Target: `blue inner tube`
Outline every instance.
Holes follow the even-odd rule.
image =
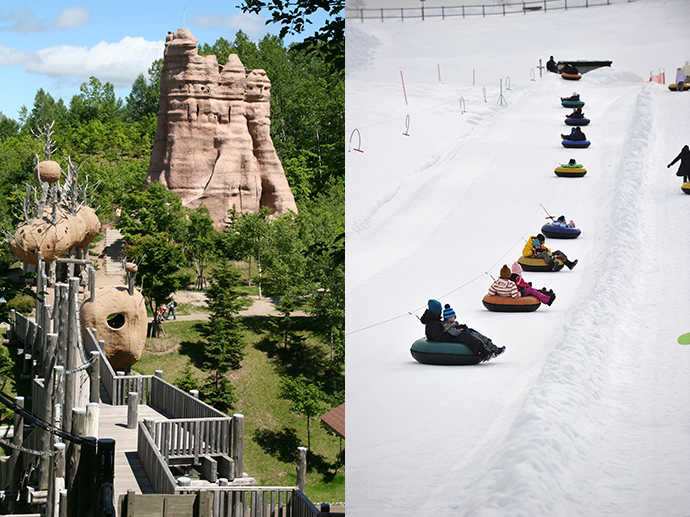
[[[481,357],[474,354],[471,348],[467,345],[459,343],[427,341],[424,337],[415,341],[410,350],[411,354],[415,360],[423,364],[442,365],[470,365],[477,364],[481,361]]]
[[[586,118],[572,118],[568,117],[570,118],[565,118],[565,124],[571,126],[584,126],[589,124],[590,123],[590,119]]]
[[[570,239],[577,238],[581,234],[581,230],[578,228],[568,228],[555,225],[551,223],[548,223],[542,226],[541,231],[546,237],[551,238]]]
[[[575,101],[571,100],[562,100],[561,103],[563,107],[567,107],[571,108],[582,107],[585,105],[585,102],[580,100]]]
[[[561,143],[564,147],[569,148],[586,148],[590,146],[591,142],[587,140],[581,141],[571,141],[573,140],[562,139]]]

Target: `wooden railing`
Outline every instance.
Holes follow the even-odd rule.
[[[153,422],[154,431],[153,440],[158,449],[162,454],[167,463],[176,458],[194,458],[194,463],[198,465],[200,456],[207,455],[231,455],[233,417],[226,417],[220,418],[180,419]]]
[[[158,376],[153,376],[151,384],[151,396],[149,404],[174,418],[183,418],[187,419],[200,418],[223,418],[228,416],[184,391],[168,383]]]
[[[500,15],[513,14],[525,14],[529,12],[545,12],[549,10],[561,10],[606,5],[613,3],[631,2],[635,0],[536,0],[532,1],[518,2],[501,4],[448,6],[409,8],[383,8],[373,9],[359,8],[355,9],[346,7],[345,14],[346,19],[361,20],[378,20],[376,21],[413,19],[463,17]]]
[[[159,450],[144,423],[140,421],[138,425],[138,437],[137,452],[138,458],[155,493],[158,494],[175,494],[176,481],[171,472],[165,459]]]

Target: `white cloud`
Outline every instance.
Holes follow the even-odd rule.
[[[233,37],[239,29],[245,33],[253,40],[260,39],[268,32],[265,24],[267,17],[251,13],[237,13],[231,16],[213,15],[208,15],[196,16],[192,21],[192,26],[200,28],[214,28],[218,27],[225,28]]]
[[[80,5],[79,7],[71,7],[64,10],[57,15],[53,21],[53,27],[57,29],[71,29],[80,27],[86,24],[86,22],[91,18],[92,13]]]
[[[30,53],[20,51],[0,45],[0,66],[20,65],[28,72],[45,75],[55,78],[75,77],[84,82],[91,76],[97,77],[102,82],[109,82],[115,86],[130,86],[140,73],[146,74],[153,61],[163,57],[164,41],[148,41],[141,37],[126,37],[119,42],[113,43],[102,42],[92,47],[60,45],[46,48]]]

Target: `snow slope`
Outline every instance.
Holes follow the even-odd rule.
[[[690,140],[690,96],[648,81],[650,71],[665,67],[668,79],[690,56],[690,0],[641,1],[496,19],[347,23],[346,105],[347,331],[347,503],[349,516],[501,515],[508,516],[643,515],[690,516],[690,374],[690,347],[677,345],[677,337],[690,331],[690,197],[682,193],[676,167],[665,167]],[[577,240],[547,240],[547,245],[580,260],[576,268],[555,273],[525,273],[525,278],[558,293],[553,305],[528,314],[490,313],[480,301],[502,265],[515,262],[526,240],[545,223],[545,211],[575,220],[584,233]],[[463,321],[508,348],[505,354],[492,362],[469,367],[445,367],[416,364],[409,352],[410,344],[424,333],[418,319],[430,297],[452,305]],[[564,150],[558,134],[568,132],[559,98],[580,92],[591,124],[583,129],[592,144],[588,149]],[[550,74],[540,78],[535,64],[550,53],[558,59],[611,59],[614,66],[593,71],[575,83]],[[558,178],[552,169],[572,157],[589,169],[584,178]],[[575,39],[564,34],[565,27],[583,27]],[[499,102],[501,80],[506,104]]]

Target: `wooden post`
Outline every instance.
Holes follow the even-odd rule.
[[[146,428],[148,432],[152,439],[155,439],[155,418],[153,417],[145,417],[143,420]]]
[[[163,378],[163,370],[155,370],[154,374],[156,374],[154,375],[162,380]]]
[[[55,333],[48,333],[45,354],[46,359],[43,365],[43,375],[46,380],[46,387],[48,386],[48,382],[52,380],[53,368],[56,363],[56,353],[58,341],[58,335]]]
[[[74,443],[70,443],[67,454],[66,471],[67,469],[65,486],[69,490],[73,490],[76,478],[76,473],[79,462],[80,450],[80,446]],[[75,436],[84,437],[84,432],[86,416],[86,409],[81,407],[73,407],[72,411],[71,428],[70,433]]]
[[[92,303],[95,299],[96,277],[95,270],[91,265],[88,268],[89,281],[88,282],[89,295],[90,297],[89,299]]]
[[[244,416],[241,414],[233,414],[232,451],[232,455],[235,465],[235,474],[236,478],[243,478],[243,442]]]
[[[102,439],[98,441],[98,457],[96,463],[100,467],[96,477],[97,481],[97,495],[98,507],[96,513],[97,516],[108,516],[115,515],[115,510],[113,504],[114,489],[113,485],[114,481],[115,451],[115,440],[109,439]]]
[[[13,448],[11,455],[11,469],[10,471],[12,476],[11,483],[11,491],[13,499],[16,495],[18,501],[18,494],[21,483],[22,473],[19,450]],[[13,444],[18,447],[23,446],[23,418],[19,413],[15,412],[14,419],[13,440]],[[14,399],[15,404],[23,409],[24,406],[24,397],[19,396]]]
[[[189,391],[190,395],[196,399],[200,398],[199,397],[199,391],[195,389],[193,389]]]
[[[86,405],[86,409],[85,430],[84,429],[85,436],[98,438],[99,432],[99,425],[100,407],[99,403],[95,402],[91,402]]]
[[[128,397],[127,427],[129,429],[135,429],[137,425],[138,414],[139,394],[138,392],[129,392]]]
[[[66,362],[65,364],[67,373],[77,368],[79,356],[78,347],[78,330],[79,326],[77,320],[78,312],[79,278],[69,278],[69,285],[68,302],[67,347]],[[65,408],[68,412],[76,405],[77,384],[78,376],[75,374],[68,374],[66,379],[65,396]],[[69,490],[70,485],[68,482],[67,486]]]
[[[97,438],[90,436],[84,438],[88,442],[81,446],[79,461],[75,482],[72,488],[72,494],[70,498],[70,502],[76,502],[77,512],[70,512],[71,514],[87,517],[95,516],[97,485],[98,468],[96,464],[97,452]]]
[[[58,342],[56,354],[56,364],[62,365],[66,364],[67,331],[68,303],[67,291],[68,286],[65,284],[55,284],[55,302],[54,325],[53,329],[54,333],[58,334]]]
[[[51,400],[52,400],[52,417],[51,421],[54,427],[59,429],[63,429],[62,423],[63,421],[62,401],[64,400],[64,366],[58,365],[53,367],[53,388]]]
[[[297,486],[300,491],[304,493],[306,486],[307,460],[307,448],[303,447],[298,447],[298,455],[297,478]]]
[[[48,488],[46,511],[46,517],[58,517],[59,513],[59,493],[64,487],[64,458],[65,444],[60,442],[53,445],[55,453],[51,459],[49,466],[49,474],[50,482]]]
[[[100,351],[91,351],[91,357],[93,361],[92,366],[91,364],[89,374],[90,380],[90,402],[95,403],[100,402]]]
[[[67,507],[68,491],[67,489],[62,489],[59,493],[59,517],[68,517]]]

